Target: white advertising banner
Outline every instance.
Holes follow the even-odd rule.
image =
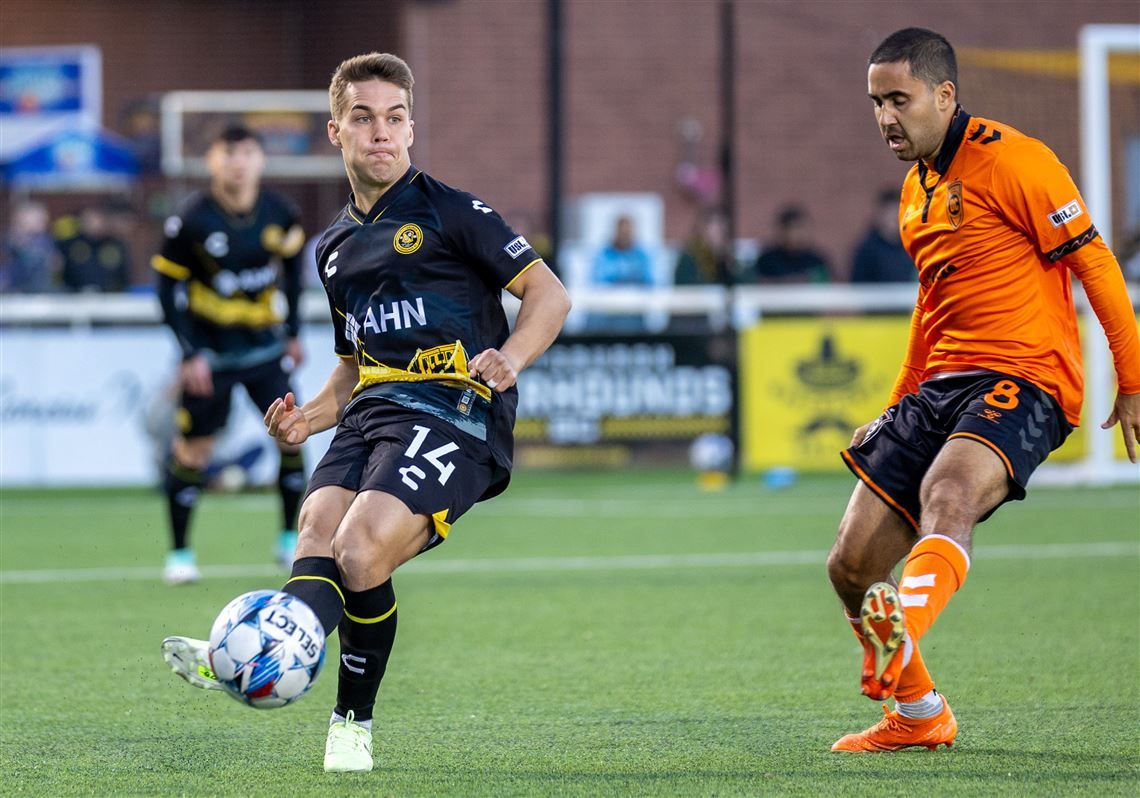
[[[158,326],[129,328],[7,329],[0,332],[0,486],[93,485],[138,485],[157,484],[162,459],[173,430],[177,353],[169,330]],[[277,468],[275,445],[265,432],[260,415],[241,388],[236,388],[230,420],[219,439],[214,461],[241,461],[247,477],[256,484],[275,481]],[[330,328],[316,325],[302,333],[307,359],[294,376],[294,387],[303,399],[318,393],[336,362]],[[327,448],[332,430],[313,437],[306,445],[307,465],[310,471]]]

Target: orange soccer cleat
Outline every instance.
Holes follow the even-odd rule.
[[[863,638],[864,658],[861,676],[862,693],[874,700],[886,700],[894,694],[904,665],[902,651],[906,631],[904,615],[899,594],[893,586],[884,582],[874,583],[867,591],[861,607],[860,622]]]
[[[916,746],[923,746],[933,751],[940,745],[951,746],[956,736],[957,730],[956,719],[943,696],[943,711],[932,718],[920,719],[907,718],[883,705],[884,718],[875,725],[862,732],[846,735],[833,744],[831,751],[856,753],[869,752],[890,752]]]

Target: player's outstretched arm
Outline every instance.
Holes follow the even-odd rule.
[[[561,282],[545,263],[540,262],[531,267],[507,289],[522,301],[514,330],[500,350],[490,349],[481,352],[471,359],[468,365],[470,374],[481,378],[485,384],[493,390],[502,392],[514,385],[520,372],[534,362],[555,340],[570,309],[570,299]]]
[[[1132,463],[1137,463],[1140,437],[1140,393],[1129,394],[1118,392],[1113,409],[1108,419],[1101,425],[1102,429],[1109,429],[1118,423],[1120,424],[1128,457]]]
[[[284,397],[275,399],[266,412],[264,422],[270,435],[281,443],[296,445],[303,443],[310,435],[327,429],[335,425],[344,409],[359,378],[357,365],[347,358],[340,358],[324,387],[311,401],[302,406],[296,404],[294,395],[290,392]]]

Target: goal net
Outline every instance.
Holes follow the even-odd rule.
[[[204,155],[212,139],[228,125],[240,124],[258,133],[264,143],[266,154],[265,176],[271,178],[314,180],[343,179],[343,162],[338,152],[329,145],[325,127],[330,116],[327,91],[300,91],[177,91],[164,94],[161,105],[162,168],[165,175],[174,178],[201,178],[207,175]]]

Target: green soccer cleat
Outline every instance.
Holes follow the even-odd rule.
[[[210,666],[207,641],[179,636],[172,636],[164,639],[161,646],[163,657],[176,675],[195,687],[211,690],[222,690],[222,686]]]
[[[329,726],[323,769],[327,772],[368,772],[373,769],[372,746],[372,733],[363,726],[354,722],[354,713],[350,710],[343,722],[338,721]]]

